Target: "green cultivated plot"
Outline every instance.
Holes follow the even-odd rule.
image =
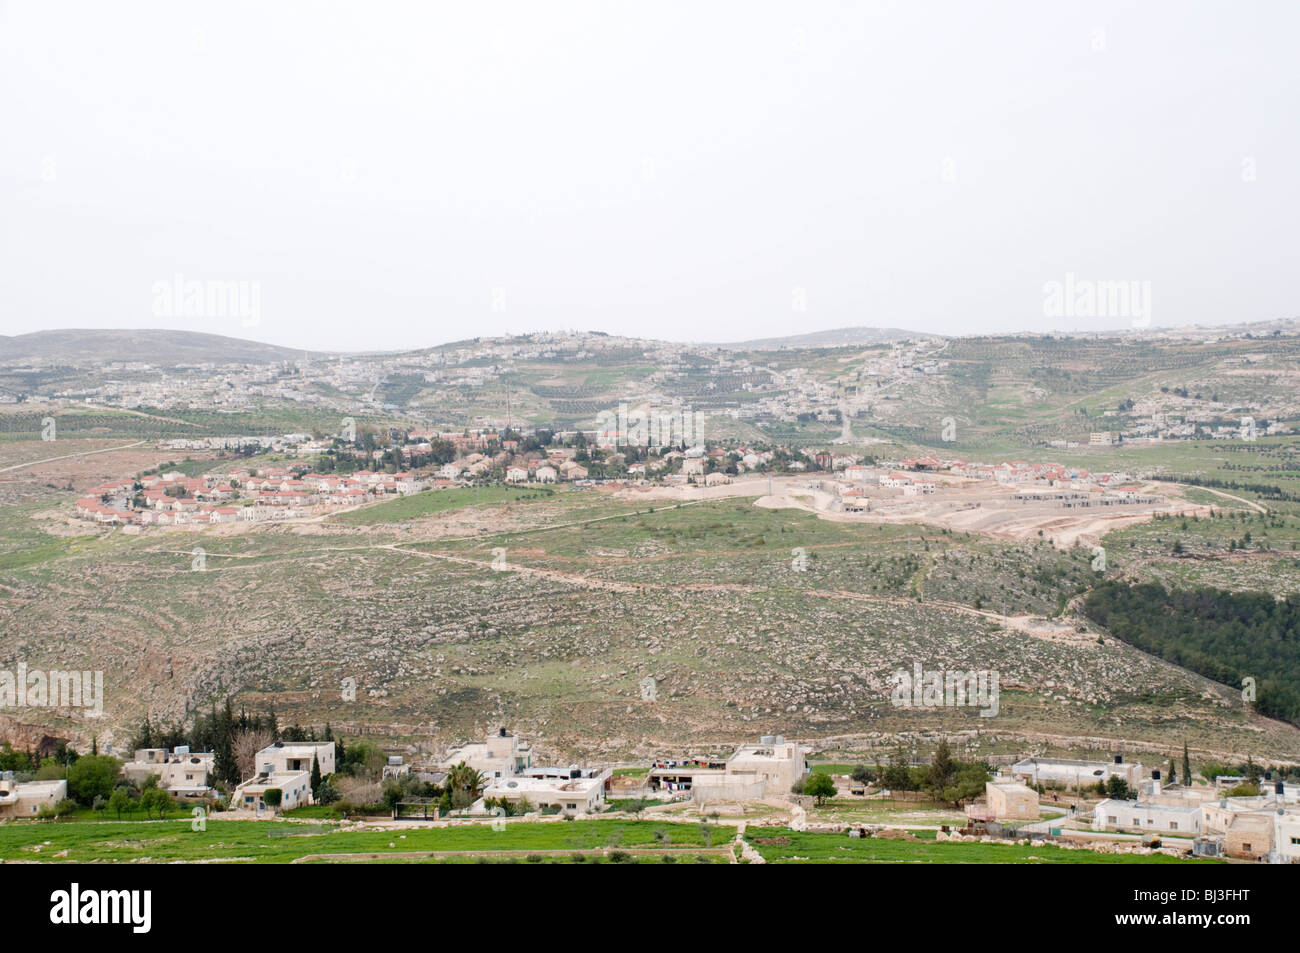
[[[56,862],[209,860],[235,862],[285,863],[316,855],[333,855],[342,862],[350,855],[444,852],[484,852],[578,851],[653,850],[662,851],[722,849],[735,837],[735,827],[717,825],[681,824],[625,820],[587,820],[543,822],[509,822],[499,832],[486,825],[371,831],[344,830],[330,825],[283,822],[207,820],[205,831],[192,831],[190,817],[175,821],[20,823],[0,824],[0,859]]]
[[[515,501],[523,501],[550,498],[555,492],[547,488],[518,488],[495,485],[479,488],[456,488],[428,491],[366,506],[330,517],[332,522],[346,524],[377,524],[401,522],[450,510]]]

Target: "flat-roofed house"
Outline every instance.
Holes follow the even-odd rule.
[[[128,780],[140,785],[150,775],[157,776],[159,787],[176,797],[187,798],[197,798],[208,797],[214,793],[210,782],[215,756],[212,752],[191,753],[187,746],[180,746],[169,752],[164,748],[136,749],[134,760],[125,763],[122,768],[123,776]]]
[[[685,760],[663,760],[653,764],[648,775],[648,784],[652,790],[673,793],[692,791],[697,784],[717,783],[719,779],[725,778],[726,763],[687,759]]]
[[[796,743],[787,742],[782,736],[762,736],[757,744],[741,744],[725,762],[659,762],[650,771],[651,788],[688,792],[698,801],[741,799],[752,799],[790,793],[796,781],[807,775],[806,748]]]
[[[519,740],[518,735],[510,733],[504,728],[500,728],[496,734],[488,736],[484,742],[466,744],[451,750],[439,765],[444,771],[462,762],[486,776],[489,781],[519,774],[531,766],[531,747],[528,742]]]
[[[490,783],[483,792],[484,799],[501,800],[516,804],[524,800],[539,808],[556,806],[563,814],[570,815],[595,813],[604,802],[607,783],[613,769],[598,771],[574,768],[564,772],[562,777],[517,775],[503,777]]]
[[[14,782],[11,772],[6,772],[0,779],[0,818],[37,817],[42,807],[53,808],[60,802],[67,798],[67,780],[23,782]]]
[[[327,742],[277,742],[259,751],[256,756],[258,765],[270,763],[277,773],[290,773],[301,771],[311,772],[313,759],[319,763],[320,774],[324,777],[334,774],[336,769],[336,751],[334,741]]]
[[[1260,795],[1256,797],[1223,797],[1204,803],[1202,807],[1204,823],[1204,829],[1207,834],[1225,834],[1235,816],[1240,813],[1266,811],[1271,807],[1270,801]]]
[[[313,803],[309,771],[282,772],[274,770],[273,765],[266,763],[254,777],[241,783],[232,795],[230,805],[232,809],[242,809],[262,813],[291,810],[297,807]],[[273,789],[280,790],[279,804],[273,805],[266,804],[266,793]]]
[[[1225,852],[1228,857],[1243,859],[1260,859],[1268,856],[1274,848],[1273,838],[1275,825],[1275,815],[1273,811],[1240,812],[1232,818],[1225,835]]]
[[[758,744],[742,744],[728,760],[726,771],[729,776],[751,775],[763,781],[766,795],[789,793],[797,780],[801,780],[808,771],[805,757],[807,750],[801,745],[787,741],[781,736],[763,736]]]
[[[1112,762],[1102,762],[1079,760],[1030,757],[1015,763],[1011,768],[1011,775],[1027,780],[1031,784],[1061,784],[1071,787],[1088,785],[1107,780],[1112,776],[1122,777],[1128,784],[1135,786],[1142,779],[1142,766],[1140,762],[1127,763],[1118,757]]]
[[[1123,831],[1162,834],[1195,835],[1202,831],[1202,812],[1199,806],[1158,804],[1143,801],[1111,799],[1107,798],[1098,803],[1094,809],[1093,829],[1101,831]]]
[[[1009,781],[987,781],[985,793],[988,813],[994,821],[1030,819],[1037,819],[1039,815],[1039,804],[1037,792],[1022,783]]]
[[[1273,859],[1280,863],[1300,864],[1300,814],[1283,811],[1274,811]]]
[[[1262,859],[1274,850],[1275,818],[1278,805],[1272,797],[1264,796],[1224,798],[1201,805],[1205,833],[1223,836],[1224,852],[1227,856],[1240,859]]]
[[[167,770],[160,782],[160,786],[175,798],[204,798],[214,795],[215,791],[211,784],[214,757],[213,753],[202,753],[194,755],[184,756],[166,766]]]

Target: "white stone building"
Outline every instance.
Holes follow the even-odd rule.
[[[15,782],[10,772],[6,772],[0,779],[0,818],[36,817],[42,807],[52,808],[67,797],[67,780]]]
[[[1093,828],[1099,831],[1115,831],[1187,836],[1199,834],[1202,828],[1202,811],[1199,806],[1158,804],[1141,801],[1120,800],[1107,798],[1098,803],[1094,809]]]

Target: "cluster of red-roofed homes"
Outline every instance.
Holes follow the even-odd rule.
[[[388,495],[402,495],[422,491],[427,484],[410,473],[387,474],[363,470],[347,476],[303,472],[301,468],[269,468],[261,470],[238,469],[227,474],[189,477],[178,471],[104,483],[76,502],[77,516],[100,523],[146,525],[201,525],[303,516],[314,507],[356,505],[370,502]]]
[[[588,469],[575,459],[578,451],[574,448],[558,447],[524,453],[502,454],[492,458],[477,452],[470,453],[444,465],[436,471],[436,477],[444,481],[473,480],[489,474],[497,464],[501,467],[505,481],[509,483],[555,483],[565,481],[579,482],[588,479]],[[614,455],[609,462],[622,462],[622,455]],[[645,465],[636,465],[643,476],[645,471]]]

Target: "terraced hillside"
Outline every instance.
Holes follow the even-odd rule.
[[[657,753],[713,747],[775,727],[795,737],[856,739],[867,745],[941,731],[964,736],[973,751],[1000,746],[1008,739],[1098,747],[1130,740],[1150,746],[1284,758],[1300,749],[1300,730],[1252,715],[1236,693],[1107,638],[1070,613],[1052,620],[1062,594],[1081,592],[1093,576],[1086,551],[1015,545],[915,526],[862,526],[823,521],[806,512],[762,509],[743,499],[650,507],[587,491],[565,489],[413,514],[363,510],[319,524],[51,538],[0,569],[0,665],[104,670],[108,700],[102,721],[57,714],[52,719],[72,737],[122,741],[145,714],[167,723],[230,695],[250,707],[273,707],[281,719],[392,738],[455,740],[506,722],[543,740],[543,750],[557,754]],[[892,674],[920,663],[925,669],[998,671],[1002,694],[996,717],[981,717],[979,708],[911,709],[891,705]],[[12,546],[34,535],[60,491],[38,488],[0,511],[0,535]],[[205,569],[194,570],[194,547],[205,550]],[[655,679],[654,699],[642,697],[646,677]],[[803,571],[795,569],[795,549],[806,555]],[[355,678],[354,701],[342,689]]]

